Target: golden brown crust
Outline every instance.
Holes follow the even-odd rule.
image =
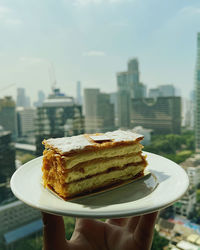
[[[129,179],[123,180],[121,180],[117,182],[115,181],[111,182],[105,186],[104,184],[103,186],[90,190],[92,189],[84,190],[85,191],[75,195],[71,195],[71,194],[67,192],[67,188],[66,187],[66,192],[61,194],[62,193],[57,192],[51,185],[47,185],[48,188],[54,192],[59,196],[65,200],[68,201],[74,199],[79,198],[86,195],[96,193],[94,194],[105,191],[112,189],[113,189],[122,185],[130,182],[131,181],[135,180],[143,176],[144,176],[144,171],[141,171],[141,172],[134,176],[135,177],[131,176]]]
[[[123,180],[134,179],[142,175],[147,164],[146,159],[142,154],[142,146],[140,142],[144,137],[127,131],[115,131],[102,134],[98,134],[90,135],[88,134],[71,137],[43,140],[45,147],[43,154],[43,166],[42,166],[44,186],[53,190],[60,196],[67,199],[80,195],[106,189],[114,185],[118,185],[124,182]]]

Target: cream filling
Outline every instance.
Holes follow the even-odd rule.
[[[143,147],[141,144],[137,143],[138,144],[126,145],[127,146],[124,145],[116,147],[113,147],[96,151],[95,150],[93,151],[80,153],[73,156],[72,157],[62,156],[63,159],[65,159],[66,165],[66,169],[69,169],[82,162],[90,161],[91,160],[101,158],[109,158],[111,157],[124,155],[132,153],[136,153],[140,151]]]
[[[108,186],[113,183],[118,182],[125,180],[131,179],[132,178],[139,173],[145,168],[145,164],[143,163],[137,166],[129,166],[124,169],[120,170],[111,171],[111,172],[98,175],[79,181],[68,184],[66,188],[68,196],[70,197],[80,193],[80,194],[85,192],[94,190],[101,187]]]
[[[105,158],[91,161],[84,163],[86,164],[81,164],[81,170],[76,171],[77,166],[76,166],[73,168],[71,170],[67,175],[66,182],[67,183],[88,177],[89,176],[95,175],[95,174],[104,172],[113,167],[121,168],[125,165],[130,163],[134,163],[141,162],[143,159],[141,155],[130,154],[128,155],[127,155],[119,157],[114,157],[110,159],[109,158]]]

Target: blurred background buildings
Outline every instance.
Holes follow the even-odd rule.
[[[200,193],[200,159],[198,153],[200,149],[200,61],[200,33],[197,35],[197,57],[195,85],[195,89],[187,100],[178,95],[175,86],[171,84],[164,84],[152,89],[140,81],[139,59],[135,58],[128,60],[126,71],[118,72],[116,76],[117,92],[103,93],[100,88],[83,88],[82,83],[77,80],[75,97],[69,96],[64,93],[54,84],[51,88],[51,93],[47,95],[42,91],[38,90],[38,100],[31,105],[30,99],[26,94],[26,88],[17,88],[16,102],[13,97],[7,96],[0,99],[0,224],[4,225],[0,230],[0,245],[13,246],[14,242],[28,235],[40,235],[42,226],[40,216],[37,211],[26,206],[16,199],[10,191],[9,182],[14,171],[27,161],[41,155],[43,150],[42,140],[46,138],[55,137],[72,136],[84,133],[90,133],[105,132],[117,129],[130,130],[145,136],[143,143],[146,149],[152,152],[161,154],[181,164],[190,177],[190,187],[185,195],[168,210],[163,213],[157,223],[158,231],[168,239],[176,239],[178,244],[182,240],[186,241],[189,234],[185,235],[180,233],[182,238],[179,242],[175,236],[176,230],[174,226],[179,219],[189,220],[193,223],[198,223],[198,218],[191,219],[194,214],[200,212],[200,197],[196,194]]]

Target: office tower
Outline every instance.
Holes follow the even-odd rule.
[[[4,127],[7,130],[12,132],[12,139],[15,140],[17,136],[17,125],[16,108],[15,103],[12,97],[5,97],[0,99],[0,125]]]
[[[26,96],[25,89],[26,88],[17,88],[17,97],[16,106],[19,107],[30,107],[30,98]]]
[[[136,126],[141,126],[148,129],[152,129],[154,134],[165,134],[172,133],[179,134],[181,129],[181,97],[158,97],[157,99],[151,98],[140,98],[131,100],[131,126],[132,128]]]
[[[79,80],[76,85],[76,100],[77,104],[82,105],[82,101],[81,88],[81,83]]]
[[[35,127],[34,120],[35,122],[36,113],[36,109],[34,108],[30,108],[18,107],[17,109],[17,113],[18,131],[18,137],[21,138],[27,139],[30,138],[34,138]]]
[[[129,128],[130,126],[130,103],[132,98],[141,98],[146,96],[146,86],[142,83],[140,82],[139,67],[138,59],[134,58],[128,61],[128,70],[124,72],[121,72],[117,73],[118,101],[118,126],[122,128]]]
[[[167,84],[169,85],[161,85],[158,87],[160,91],[161,95],[162,96],[164,97],[175,96],[175,87],[171,84]]]
[[[118,123],[117,119],[118,115],[118,93],[116,92],[112,92],[114,93],[110,93],[110,103],[114,105],[114,111],[115,121],[115,125],[116,127]]]
[[[184,107],[183,114],[183,126],[188,129],[194,129],[194,99],[188,99],[184,98],[184,104],[183,102]]]
[[[117,74],[117,78],[118,90],[117,95],[118,93],[118,123],[117,125],[121,128],[129,128],[130,126],[130,110],[131,96],[126,79],[127,79],[125,71]]]
[[[38,93],[38,99],[35,103],[34,101],[34,106],[37,107],[42,106],[43,103],[45,99],[45,95],[43,91],[41,90],[39,90]]]
[[[151,88],[150,90],[149,88],[149,93],[148,97],[151,98],[156,98],[160,96],[160,92],[159,88]]]
[[[97,99],[100,92],[100,90],[98,89],[84,89],[84,100],[85,118],[85,128],[86,132],[90,133],[97,132],[96,130],[99,126],[98,124],[99,122],[97,112]]]
[[[195,76],[195,96],[194,113],[194,118],[195,136],[195,148],[196,152],[200,152],[200,31],[197,35],[197,54]]]
[[[20,106],[25,107],[26,106],[26,102],[25,89],[23,88],[17,88],[17,99],[16,106]]]
[[[36,115],[35,125],[36,147],[36,154],[41,155],[43,150],[42,141],[47,138],[53,138],[67,136],[71,136],[80,134],[84,133],[84,118],[82,114],[82,106],[75,103],[74,98],[64,95],[66,94],[61,93],[59,89],[53,89],[53,94],[52,92],[44,102],[42,106],[37,108]]]
[[[0,203],[13,196],[12,195],[10,188],[8,188],[8,185],[11,177],[15,170],[15,148],[11,138],[11,132],[9,131],[4,130],[2,126],[0,126]]]
[[[85,114],[85,128],[87,133],[93,133],[111,131],[115,128],[114,121],[114,106],[111,102],[110,99],[110,95],[105,93],[101,93],[99,89],[84,89],[84,94]]]
[[[175,87],[171,84],[167,84],[169,85],[161,85],[156,88],[150,89],[149,92],[149,97],[151,98],[164,97],[175,96]]]

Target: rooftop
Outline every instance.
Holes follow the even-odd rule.
[[[22,202],[18,200],[19,201],[15,201],[5,205],[1,206],[0,207],[0,212],[1,212],[8,209],[18,206],[22,204]]]
[[[15,143],[15,148],[18,149],[24,150],[27,151],[35,152],[36,150],[36,146],[35,145],[25,144],[19,143]]]
[[[16,229],[11,231],[4,234],[4,238],[7,245],[12,243],[18,240],[26,237],[41,230],[43,226],[42,221],[41,219],[34,221],[30,223],[20,227]]]

